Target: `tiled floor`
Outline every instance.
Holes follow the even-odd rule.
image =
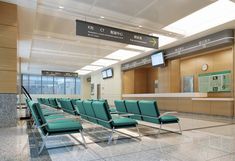
[[[186,114],[179,114],[181,121],[183,131],[183,135],[162,131],[158,138],[156,134],[157,132],[156,124],[150,129],[151,124],[140,125],[139,128],[142,135],[141,140],[138,138],[138,134],[135,129],[124,129],[114,135],[114,140],[109,146],[107,143],[107,138],[110,131],[101,127],[84,122],[83,126],[85,130],[85,136],[88,148],[86,149],[82,146],[80,134],[58,136],[50,137],[48,138],[47,147],[39,157],[37,154],[37,142],[35,142],[32,131],[27,129],[26,123],[20,122],[17,128],[10,128],[0,129],[0,160],[3,161],[7,160],[12,161],[18,160],[47,161],[87,161],[91,160],[122,161],[126,160],[131,161],[208,161],[235,161],[235,128],[234,119],[232,119],[221,117],[212,117],[200,115]],[[170,125],[168,126],[164,126],[165,129],[174,131],[178,130],[178,125]],[[39,133],[36,133],[36,140],[40,141]]]

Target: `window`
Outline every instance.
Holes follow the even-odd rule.
[[[29,78],[29,91],[28,89],[29,93],[34,94],[41,94],[41,76],[34,75],[30,75]]]
[[[81,82],[80,78],[74,77],[69,77],[53,76],[49,76],[33,75],[23,74],[21,78],[22,80],[22,84],[30,94],[74,94],[78,94],[78,96],[81,92]]]
[[[64,94],[65,92],[65,78],[63,77],[54,77],[54,94]]]
[[[80,95],[81,93],[81,85],[80,78],[76,78],[76,94]]]
[[[22,75],[22,82],[21,82],[23,86],[24,86],[27,91],[29,91],[29,75]]]
[[[67,77],[65,78],[66,86],[66,92],[64,93],[69,94],[75,94],[75,78],[73,77]]]
[[[51,76],[42,76],[42,94],[53,94],[54,93],[53,90],[53,77]]]

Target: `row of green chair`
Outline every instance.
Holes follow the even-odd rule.
[[[73,115],[79,115],[79,112],[75,110],[75,106],[72,101],[73,100],[67,99],[60,99],[59,101],[62,109],[63,111]],[[76,101],[75,102],[76,104]]]
[[[37,98],[38,103],[53,107],[53,108],[57,108],[58,110],[59,106],[58,103],[56,99],[57,98]]]
[[[109,129],[112,129],[112,131],[110,135],[108,141],[108,143],[109,145],[112,140],[113,136],[113,133],[117,130],[115,129],[128,128],[136,128],[139,135],[140,136],[138,125],[137,121],[134,120],[130,118],[120,117],[112,117],[106,103],[103,101],[88,101],[90,100],[82,101],[80,100],[76,102],[77,106],[76,105],[76,110],[80,112],[80,114],[81,118],[88,121],[99,125]]]
[[[30,100],[26,100],[27,105],[31,111],[35,126],[39,131],[42,137],[43,142],[41,147],[39,151],[39,155],[40,154],[45,146],[46,142],[48,136],[61,135],[67,134],[80,133],[82,137],[84,146],[86,147],[86,143],[85,139],[83,135],[83,128],[80,122],[77,118],[73,117],[72,118],[62,112],[57,110],[56,113],[47,113],[49,112],[44,110],[49,110],[51,109],[46,109],[41,107],[39,103],[36,103]]]
[[[179,118],[169,114],[178,113],[176,112],[166,112],[162,114],[160,114],[157,104],[157,102],[155,101],[139,100],[141,101],[135,100],[115,100],[114,103],[116,107],[117,112],[123,114],[133,114],[130,116],[129,117],[136,120],[144,121],[152,123],[160,124],[160,127],[158,133],[159,135],[162,128],[162,125],[167,124],[172,124],[177,123],[179,128],[179,134],[182,134],[182,132]]]

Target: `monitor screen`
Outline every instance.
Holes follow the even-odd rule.
[[[164,65],[165,64],[164,59],[163,52],[159,52],[155,54],[154,54],[151,56],[152,66],[157,66]]]
[[[111,68],[107,70],[107,77],[109,78],[113,76],[113,72]]]
[[[102,71],[102,76],[103,80],[105,78],[107,78],[107,74],[106,70],[104,71]]]

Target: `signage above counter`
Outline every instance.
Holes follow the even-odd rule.
[[[68,72],[53,71],[46,71],[44,70],[40,72],[43,74],[41,75],[46,76],[55,76],[70,77],[78,77],[78,73]]]
[[[187,55],[191,55],[196,53],[210,51],[208,50],[213,50],[230,45],[232,45],[234,41],[234,31],[231,29],[227,29],[201,38],[188,42],[178,46],[167,49],[164,50],[164,58],[167,59],[173,59],[178,57],[182,57]],[[150,55],[143,57],[124,64],[123,63],[121,69],[123,70],[127,70],[146,65],[151,63],[151,55]]]
[[[94,38],[122,43],[136,45],[151,48],[158,49],[158,37],[156,37],[140,33],[133,32],[116,28],[111,27],[93,23],[88,22],[79,20],[76,20],[76,35],[81,36],[89,37]]]

